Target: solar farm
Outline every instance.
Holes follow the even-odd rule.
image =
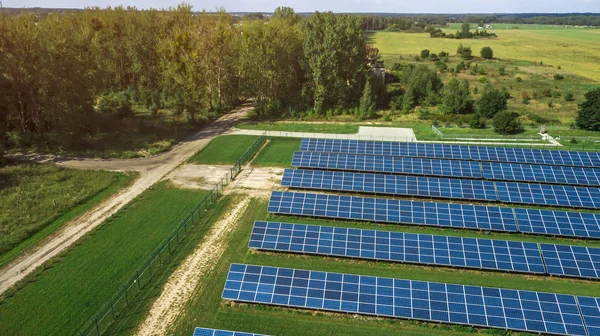
[[[484,273],[499,277],[512,274],[540,279],[572,279],[574,285],[600,281],[600,248],[585,245],[600,239],[600,214],[592,212],[600,208],[600,157],[597,153],[434,144],[318,139],[302,139],[299,150],[293,154],[292,167],[283,172],[281,187],[271,192],[267,210],[269,220],[256,220],[247,239],[250,253],[295,256],[372,262],[381,265],[409,264],[442,272],[449,269]],[[234,262],[229,264],[221,296],[222,304],[238,304],[287,310],[337,313],[396,321],[417,321],[429,323],[542,334],[600,336],[600,295],[576,294],[577,288],[570,288],[571,294],[506,286],[485,286],[404,278],[402,271],[391,277],[352,271],[352,263],[342,272],[308,268],[309,263],[294,264],[294,258],[288,258],[288,267]],[[197,328],[194,335],[256,335],[257,330],[231,331]],[[336,225],[307,224],[306,219],[330,221]],[[409,228],[428,228],[434,234],[413,232]],[[352,222],[365,224],[365,228],[344,225]],[[545,238],[560,239],[560,244],[546,242]],[[486,234],[497,234],[504,239],[486,238]]]

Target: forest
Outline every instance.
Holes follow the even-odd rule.
[[[318,12],[303,19],[290,8],[278,8],[268,21],[248,19],[240,21],[226,11],[194,13],[191,6],[183,4],[173,10],[139,10],[132,8],[89,9],[61,14],[37,15],[28,11],[13,15],[0,15],[0,109],[0,142],[9,147],[22,143],[27,138],[64,148],[75,146],[82,135],[98,132],[98,124],[107,123],[113,126],[127,121],[132,113],[132,105],[142,105],[155,116],[165,109],[186,117],[190,123],[199,123],[210,119],[245,99],[253,99],[258,115],[281,111],[324,111],[330,109],[351,109],[358,106],[361,94],[367,81],[365,41],[359,17]]]

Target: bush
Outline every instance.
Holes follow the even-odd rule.
[[[527,105],[528,104],[529,104],[531,99],[530,99],[529,95],[526,91],[522,91],[521,94],[522,99],[522,103]]]
[[[556,73],[555,73],[553,77],[554,77],[554,80],[563,80],[564,78],[564,76],[560,74]]]
[[[495,89],[492,85],[488,84],[485,87],[483,92],[481,96],[477,101],[476,105],[478,114],[480,114],[484,117],[489,118],[493,117],[499,112],[507,109],[507,98],[505,94],[500,90]]]
[[[422,120],[426,120],[430,118],[431,114],[428,108],[424,107],[420,107],[417,112],[418,118],[418,119]]]
[[[133,111],[131,105],[128,95],[122,91],[120,92],[112,92],[101,95],[96,98],[95,108],[98,112],[106,114],[110,114],[120,118],[128,117],[133,115]]]
[[[444,51],[442,51],[439,53],[439,57],[442,58],[450,56],[448,55],[450,54]]]
[[[547,105],[548,105],[549,108],[553,108],[554,107],[553,100],[550,100]]]
[[[505,135],[514,134],[521,132],[522,128],[519,119],[519,115],[514,112],[508,112],[504,111],[506,112],[501,112],[496,114],[493,120],[494,132]]]
[[[478,81],[481,83],[486,84],[484,83],[488,83],[488,80],[486,76],[484,75],[482,75],[478,77]]]
[[[584,95],[585,101],[579,105],[578,115],[576,119],[576,124],[579,128],[584,129],[595,131],[600,131],[600,88],[597,88],[588,92]]]
[[[439,109],[444,114],[467,114],[472,112],[473,108],[473,101],[469,87],[469,83],[465,80],[461,81],[455,78],[452,78],[443,89],[442,94],[442,103]]]
[[[457,55],[466,60],[468,60],[472,58],[472,52],[471,48],[467,46],[468,47],[463,46],[462,43],[461,43],[457,49]]]
[[[470,128],[478,129],[482,129],[486,128],[485,118],[484,118],[478,113],[474,113],[469,123]]]
[[[483,47],[480,52],[481,57],[488,60],[493,58],[493,51],[491,47]]]
[[[502,76],[506,75],[506,69],[504,67],[500,67],[498,71],[498,73],[501,77]]]
[[[524,80],[520,77],[518,76],[515,78],[518,83],[519,81],[519,83],[523,81]]]
[[[570,92],[569,92],[565,94],[564,99],[564,100],[568,102],[572,102],[576,99],[574,99],[574,94]]]
[[[429,58],[430,55],[430,51],[427,49],[423,49],[425,50],[422,50],[420,54],[421,56],[421,58],[425,59]]]
[[[577,144],[578,142],[576,138],[572,138],[570,141],[571,144]]]

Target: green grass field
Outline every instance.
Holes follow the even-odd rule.
[[[118,291],[125,281],[134,275],[133,273],[172,231],[188,213],[205,195],[204,191],[181,190],[171,188],[164,181],[147,191],[120,211],[109,220],[44,269],[31,278],[20,288],[11,290],[0,302],[0,317],[1,333],[8,335],[32,335],[36,334],[53,335],[70,335],[74,334],[96,313],[98,309]]]
[[[99,171],[78,170],[61,168],[50,164],[35,164],[11,162],[0,169],[0,237],[0,266],[5,264],[71,220],[99,203],[104,199],[129,183],[134,179],[134,175]]]
[[[293,138],[270,138],[267,144],[252,162],[252,166],[277,167],[289,167],[291,164],[293,153],[299,149],[301,139]]]
[[[247,245],[254,220],[267,220],[407,232],[428,233],[497,239],[508,239],[556,243],[584,244],[599,247],[600,243],[594,243],[544,237],[498,234],[483,234],[473,231],[461,231],[457,230],[347,222],[340,222],[282,216],[271,216],[266,214],[266,202],[254,200],[243,217],[240,227],[229,239],[230,248],[220,260],[217,268],[203,283],[205,287],[195,296],[185,314],[177,322],[173,334],[189,334],[197,326],[254,332],[275,335],[432,335],[455,335],[470,334],[477,332],[474,328],[389,319],[359,317],[352,315],[323,313],[258,305],[236,304],[224,302],[220,297],[230,263],[244,263],[389,277],[521,289],[555,292],[570,294],[595,295],[600,291],[600,283],[593,281],[576,280],[495,272],[446,268],[394,263],[291,254],[258,252],[249,250]],[[484,330],[484,334],[507,335],[503,330]]]
[[[247,152],[259,136],[247,135],[227,135],[217,137],[210,142],[205,148],[189,160],[190,163],[201,164],[217,164],[221,165],[230,164],[234,164],[243,154]]]
[[[235,127],[242,129],[263,130],[275,131],[292,132],[326,133],[347,134],[354,134],[358,132],[359,125],[348,123],[305,123],[283,122],[262,122],[260,123],[252,122],[236,124]]]

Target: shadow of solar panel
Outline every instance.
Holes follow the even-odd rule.
[[[559,245],[549,244],[540,244],[540,245],[548,273],[552,275],[596,279],[600,279],[600,248],[592,248],[580,246]]]
[[[496,201],[497,197],[493,182],[488,181],[425,177],[358,173],[295,169],[285,169],[282,181],[282,186],[320,190],[330,190],[381,194],[431,197],[438,198],[447,198],[471,200]]]
[[[352,229],[324,226],[256,221],[254,225],[249,244],[250,248],[282,252],[301,253],[374,260],[455,267],[545,274],[545,268],[537,244],[511,241],[468,238],[405,233],[374,230]]]
[[[600,169],[579,167],[537,165],[491,162],[481,162],[481,167],[484,179],[494,180],[517,181],[556,184],[591,186],[596,187],[600,185]]]
[[[313,168],[339,170],[365,172],[373,172],[416,175],[450,177],[483,178],[479,162],[455,160],[445,160],[403,157],[382,156],[309,152],[295,152],[292,161],[292,166],[304,168]]]
[[[282,186],[306,189],[321,190],[329,190],[353,192],[395,195],[473,200],[493,202],[498,201],[506,203],[531,204],[553,206],[583,208],[595,208],[600,207],[600,188],[594,188],[509,182],[497,182],[478,180],[391,175],[332,171],[297,169],[285,169],[282,181]]]
[[[194,336],[265,336],[267,335],[262,335],[242,332],[228,331],[224,330],[220,330],[207,328],[203,328],[197,327],[194,331]]]
[[[327,139],[305,139],[301,141],[300,151],[356,154],[435,158],[444,159],[452,159],[522,163],[590,167],[600,167],[600,153],[594,152],[582,152],[558,150],[547,150],[524,148],[507,148],[501,147],[456,145],[371,141]]]
[[[545,235],[600,239],[600,215],[589,213],[502,207],[430,202],[423,202],[377,198],[296,192],[272,191],[267,212],[280,214],[387,223],[428,226],[435,226],[483,230],[530,233]]]
[[[229,271],[222,298],[227,300],[367,315],[457,324],[513,330],[566,335],[586,335],[585,330],[575,297],[567,295],[429,282],[283,268],[237,264],[232,264]]]

